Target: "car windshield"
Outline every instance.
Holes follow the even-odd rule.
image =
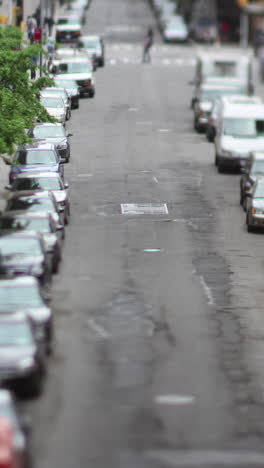
[[[79,43],[79,47],[83,48],[94,49],[99,49],[100,47],[100,42],[98,40],[94,39],[81,39]]]
[[[55,211],[55,208],[53,203],[51,199],[49,198],[38,198],[26,197],[22,197],[20,198],[12,199],[7,202],[7,210],[18,210],[39,211]]]
[[[59,73],[67,73],[71,74],[80,73],[90,73],[92,72],[92,68],[91,64],[87,61],[83,61],[79,62],[74,62],[60,63],[58,69],[59,67]]]
[[[235,94],[240,94],[241,90],[232,88],[231,89],[227,88],[220,88],[218,89],[213,89],[203,90],[201,96],[201,101],[205,101],[214,102],[215,100],[216,99],[222,96],[234,95]]]
[[[11,229],[15,231],[24,230],[31,230],[43,233],[47,233],[51,231],[50,223],[48,218],[30,218],[16,217],[18,218],[12,217],[4,217],[0,219],[0,229],[4,230],[7,229]]]
[[[42,253],[40,244],[38,239],[32,238],[14,238],[6,237],[1,239],[0,240],[0,253],[2,256],[6,256],[18,254],[23,255],[41,255]]]
[[[65,137],[66,133],[64,127],[61,125],[55,126],[57,125],[52,126],[48,126],[42,125],[44,126],[38,126],[34,128],[33,133],[35,138],[42,138]]]
[[[57,163],[57,159],[54,151],[52,150],[21,150],[16,153],[15,158],[15,164],[27,165],[31,164],[36,165],[40,165],[44,164],[53,165]]]
[[[224,134],[227,135],[237,137],[246,137],[251,138],[253,137],[264,136],[264,120],[257,120],[250,118],[225,118],[223,125]]]
[[[29,326],[25,323],[6,322],[0,321],[0,346],[29,346],[33,344],[33,338],[31,330]]]
[[[59,18],[57,22],[57,25],[73,25],[80,24],[78,17],[70,16],[69,17]]]
[[[63,108],[64,106],[63,102],[61,98],[52,97],[42,96],[40,100],[42,105],[47,108]]]
[[[264,174],[264,160],[255,160],[252,166],[251,173],[254,174]]]
[[[15,179],[12,187],[15,191],[26,190],[62,190],[62,185],[61,181],[57,178],[47,177],[33,178],[29,178],[19,179]]]
[[[19,286],[6,286],[4,282],[2,286],[0,283],[0,309],[6,306],[14,306],[20,308],[25,305],[30,307],[43,305],[43,301],[38,288],[39,287],[30,285],[30,286],[25,285]]]
[[[264,198],[264,184],[262,183],[257,183],[254,194],[254,198]]]

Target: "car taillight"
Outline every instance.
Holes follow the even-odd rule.
[[[84,86],[88,86],[91,85],[91,80],[87,80],[84,82]]]

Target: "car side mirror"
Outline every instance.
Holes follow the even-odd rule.
[[[68,133],[67,136],[68,137],[70,137],[74,135],[72,133]]]
[[[7,190],[11,190],[11,185],[6,185],[4,188]]]
[[[68,182],[65,182],[64,185],[64,189],[68,189],[69,187],[69,186]]]
[[[59,224],[58,224],[56,228],[58,232],[59,231],[62,231],[63,229],[63,225]]]

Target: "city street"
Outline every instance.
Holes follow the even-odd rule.
[[[33,418],[33,449],[37,468],[119,468],[264,467],[264,407],[264,319],[263,314],[264,290],[263,233],[247,234],[245,222],[245,214],[239,205],[239,174],[218,174],[214,164],[214,146],[193,130],[193,116],[190,105],[196,45],[164,45],[156,28],[155,18],[147,0],[92,0],[83,31],[104,35],[106,47],[106,66],[96,72],[96,94],[94,99],[81,99],[79,111],[74,111],[67,129],[73,133],[71,163],[65,166],[65,178],[70,183],[71,221],[67,230],[63,260],[59,274],[53,280],[52,299],[56,320],[56,340],[43,395],[40,399],[23,401],[22,408]],[[143,36],[151,24],[155,30],[151,64],[141,64]]]

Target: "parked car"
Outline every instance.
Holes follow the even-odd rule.
[[[58,204],[53,193],[49,191],[21,191],[12,193],[7,201],[5,212],[10,211],[17,211],[26,210],[30,212],[42,211],[47,212],[51,214],[56,224],[57,229],[61,229],[60,226],[62,226],[62,237],[65,238],[64,221],[65,216],[64,209],[58,205]]]
[[[55,70],[58,76],[61,74],[66,75],[75,81],[79,87],[80,91],[80,96],[84,96],[87,95],[92,98],[95,94],[95,79],[93,75],[93,66],[90,59],[88,58],[72,58],[65,60],[65,59],[58,64],[57,70]]]
[[[264,179],[257,179],[253,185],[251,190],[246,193],[246,217],[247,231],[250,232],[257,228],[264,228]]]
[[[103,67],[105,63],[105,48],[103,40],[100,36],[94,35],[86,35],[80,37],[77,44],[78,47],[81,51],[84,50],[92,57],[95,57],[96,66],[98,66]]]
[[[52,192],[60,210],[64,213],[64,224],[68,224],[70,216],[70,203],[68,193],[68,184],[63,182],[59,174],[51,173],[32,173],[30,174],[22,174],[18,175],[11,186],[9,185],[5,187],[6,189],[17,192],[21,191],[34,191],[45,190]]]
[[[198,93],[195,99],[194,106],[194,127],[197,132],[206,132],[208,123],[211,113],[213,107],[214,101],[222,96],[234,95],[236,93],[236,89],[231,85],[222,85],[218,84],[204,83],[200,88]]]
[[[7,233],[29,231],[34,231],[41,235],[46,254],[51,257],[52,269],[53,274],[58,272],[62,254],[62,237],[58,233],[58,227],[50,213],[42,212],[18,212],[10,211],[12,212],[7,212],[0,216],[0,233]]]
[[[65,129],[63,125],[58,123],[40,123],[31,128],[28,132],[28,136],[34,140],[41,140],[50,143],[54,144],[62,162],[68,163],[71,155],[70,146],[70,142],[69,138],[73,135],[70,133],[66,133]]]
[[[66,122],[67,110],[65,105],[61,97],[45,96],[41,96],[40,101],[42,105],[46,110],[49,115],[65,126]]]
[[[247,196],[251,191],[254,184],[259,178],[264,178],[264,152],[253,152],[250,156],[242,170],[242,174],[240,180],[240,203],[243,207],[246,211]]]
[[[219,172],[231,168],[240,170],[244,165],[249,156],[252,151],[260,151],[264,150],[264,103],[235,103],[225,98],[221,107],[219,116],[218,129],[214,138],[215,152],[215,163],[218,167]]]
[[[21,173],[44,172],[58,173],[64,180],[64,170],[63,161],[60,157],[55,144],[41,141],[36,141],[30,144],[26,144],[19,146],[11,161],[5,161],[11,165],[9,176],[9,182],[12,183],[16,176]]]
[[[40,234],[33,231],[23,231],[11,233],[0,232],[0,276],[31,275],[35,277],[43,286],[50,284],[52,268],[51,260],[45,250],[44,242]]]
[[[11,279],[10,278],[0,279],[0,314],[13,314],[19,312],[24,312],[30,317],[34,324],[35,331],[39,339],[43,339],[45,342],[47,351],[51,351],[52,347],[53,333],[53,310],[47,305],[48,296],[44,294],[44,292],[36,278],[32,276],[18,276]]]
[[[219,30],[218,25],[216,18],[212,17],[202,16],[195,21],[190,24],[190,34],[193,40],[200,42],[211,43],[215,42],[218,38],[219,34]]]
[[[56,27],[56,42],[60,43],[61,42],[70,42],[74,41],[80,37],[82,32],[81,25],[81,21],[80,17],[76,16],[68,15],[67,17],[66,15],[57,18]]]
[[[31,441],[31,420],[27,416],[23,415],[19,412],[17,404],[11,392],[2,388],[0,391],[0,419],[8,421],[12,429],[12,454],[14,457],[13,464],[3,464],[0,459],[0,466],[4,466],[6,468],[29,468],[33,466],[32,464]],[[1,446],[3,448],[3,440]]]
[[[57,86],[66,89],[67,92],[71,99],[71,108],[74,109],[78,109],[79,107],[79,99],[80,95],[79,88],[75,81],[68,78],[66,77],[60,76],[54,78],[54,81]]]
[[[19,393],[28,393],[32,396],[37,396],[41,394],[43,387],[43,381],[45,374],[46,367],[45,350],[42,341],[38,340],[35,334],[34,325],[26,314],[21,312],[12,315],[8,314],[0,314],[0,379],[4,387],[11,389]]]
[[[178,15],[173,15],[166,21],[162,30],[163,39],[167,42],[186,42],[188,39],[188,29],[184,20],[182,16]]]
[[[66,108],[66,120],[69,120],[71,116],[71,99],[67,92],[65,88],[53,87],[46,87],[41,90],[41,97],[50,97],[48,96],[55,97],[59,97],[62,99],[64,104]]]

